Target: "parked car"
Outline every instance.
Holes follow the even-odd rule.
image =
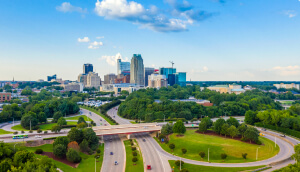
[[[115,165],[118,165],[118,163],[119,162],[115,161]]]
[[[144,142],[147,142],[145,141],[147,140],[143,139]]]
[[[113,152],[110,152],[110,155],[113,155]]]

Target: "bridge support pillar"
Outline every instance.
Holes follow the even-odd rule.
[[[125,135],[127,136],[127,139],[130,139],[130,134]]]

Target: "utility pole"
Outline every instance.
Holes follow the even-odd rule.
[[[261,147],[258,147],[256,153],[256,161],[258,158],[258,149]]]
[[[208,149],[208,163],[209,161],[209,147]]]
[[[165,121],[165,114],[164,116],[164,123]]]
[[[181,156],[180,158],[180,172],[181,170]]]
[[[30,131],[31,129],[31,119],[30,121]]]

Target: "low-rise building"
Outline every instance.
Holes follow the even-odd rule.
[[[162,75],[154,73],[154,74],[149,75],[148,78],[148,87],[152,88],[156,88],[167,87],[168,83],[167,79],[165,75]]]
[[[115,80],[117,77],[115,74],[111,73],[111,74],[104,75],[104,84],[114,84]]]
[[[87,83],[86,87],[92,88],[93,87],[98,89],[101,84],[101,79],[99,75],[98,77],[98,73],[93,72],[89,72],[87,76]]]
[[[282,88],[289,89],[295,88],[299,90],[300,88],[300,84],[293,84],[295,83],[287,84],[282,83],[278,84],[273,84],[273,86],[274,86],[278,89]]]
[[[64,89],[66,91],[73,91],[82,92],[84,87],[83,83],[79,83],[73,82],[75,83],[72,83],[61,85]]]
[[[11,101],[11,93],[7,93],[3,92],[5,93],[0,93],[0,102]]]
[[[227,93],[232,94],[230,93],[240,94],[245,92],[244,88],[243,90],[242,87],[243,86],[233,83],[235,84],[230,85],[232,84],[226,85],[218,85],[207,87],[207,89],[218,92],[223,93]]]
[[[130,93],[131,93],[140,89],[145,89],[145,87],[140,85],[133,84],[127,83],[123,83],[121,84],[104,84],[101,86],[100,87],[100,91],[109,92],[114,92],[115,94],[119,94],[124,90],[129,92]]]

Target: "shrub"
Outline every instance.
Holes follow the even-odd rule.
[[[96,159],[100,158],[100,154],[97,154],[93,157]]]
[[[262,143],[260,140],[256,140],[255,143],[259,145],[263,144]]]
[[[44,134],[47,134],[48,132],[49,131],[44,131]]]
[[[33,130],[30,130],[29,133],[33,133]]]
[[[39,129],[38,128],[37,133],[42,133],[42,131],[43,130]]]
[[[66,155],[67,159],[69,162],[78,163],[81,161],[81,158],[78,152],[75,150],[71,148],[70,148],[67,153]]]
[[[35,150],[35,153],[38,154],[42,154],[43,152],[43,150],[39,148]]]
[[[246,139],[244,137],[240,139],[242,140],[240,141],[247,141],[247,139]]]
[[[137,156],[137,152],[132,152],[133,156]]]
[[[136,149],[136,147],[131,147],[132,151],[135,151]]]
[[[17,130],[16,132],[12,133],[16,135],[17,134],[18,134]]]
[[[91,155],[94,153],[92,149],[89,149],[88,154]]]
[[[71,148],[74,150],[79,151],[80,149],[80,148],[77,142],[75,141],[73,141],[68,144],[68,149],[72,149]]]
[[[23,135],[25,133],[23,129],[21,132]]]
[[[175,161],[175,165],[178,166],[180,166],[180,160],[176,160],[178,161]],[[181,166],[185,165],[184,164],[183,160],[182,162],[181,160]]]
[[[181,150],[183,154],[186,154],[187,150],[188,149],[182,148]]]
[[[133,157],[132,160],[132,162],[135,162],[139,160],[135,157]]]
[[[135,145],[133,144],[135,143],[131,142],[131,146]]]
[[[181,172],[188,172],[190,171],[185,168],[184,168],[179,171]]]
[[[64,145],[60,144],[59,144],[53,147],[53,154],[57,157],[61,158],[65,157],[66,153],[66,147]]]
[[[95,151],[99,154],[102,152],[100,151],[102,150],[98,149]]]
[[[242,156],[245,160],[247,156],[247,153],[242,153]]]
[[[203,151],[199,153],[199,156],[202,158],[206,157],[205,156],[205,151],[204,153]]]
[[[175,144],[174,143],[170,143],[169,146],[170,149],[173,150],[175,149]]]
[[[52,125],[51,131],[56,133],[60,132],[61,128],[62,130],[61,126],[57,125],[53,126]]]
[[[227,158],[227,154],[226,153],[222,153],[221,155],[221,159],[225,160]]]
[[[89,151],[89,147],[88,142],[85,138],[79,145],[80,146],[80,150],[84,152],[88,152]]]

